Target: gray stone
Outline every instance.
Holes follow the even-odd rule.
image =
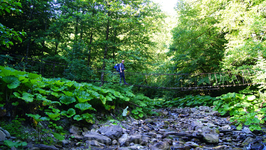
[[[215,144],[219,142],[219,135],[217,134],[203,134],[203,139],[208,143]]]
[[[129,137],[129,142],[132,142],[136,144],[140,144],[142,139],[142,135],[140,134],[135,134],[130,136]]]
[[[82,140],[83,138],[83,136],[75,134],[71,134],[71,136],[73,139]]]
[[[122,137],[120,137],[118,141],[120,144],[120,146],[128,146],[129,142],[129,135],[127,134],[123,134]]]
[[[52,145],[38,144],[34,146],[37,147],[41,149],[42,150],[59,150],[59,149]]]
[[[6,134],[6,138],[10,138],[11,137],[10,133],[6,130],[2,129],[2,131]]]
[[[88,132],[90,133],[86,133],[84,136],[85,139],[90,140],[95,140],[102,143],[110,145],[111,143],[111,139],[109,137],[93,132]]]
[[[252,133],[248,127],[244,127],[242,130],[242,132],[246,133],[247,134],[251,134]]]
[[[77,127],[73,125],[72,124],[69,130],[70,133],[76,135],[80,135],[81,134],[81,130]]]
[[[99,147],[103,147],[106,145],[102,143],[101,143],[96,140],[93,140],[91,141],[88,140],[85,142],[87,146],[92,146]]]
[[[0,141],[4,141],[6,139],[6,135],[1,129],[0,131]]]
[[[121,137],[123,133],[123,128],[121,126],[117,125],[110,125],[112,126],[108,126],[102,127],[98,130],[101,134],[106,136],[112,139],[117,139]]]
[[[254,141],[254,139],[250,137],[248,137],[242,142],[242,146],[248,145],[250,143]]]
[[[150,149],[155,150],[169,150],[170,148],[169,143],[165,141],[164,142],[160,141],[161,142],[156,143],[150,147]]]

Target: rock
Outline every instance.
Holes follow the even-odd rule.
[[[248,127],[244,127],[242,130],[242,132],[248,134],[252,134],[252,133]]]
[[[219,135],[217,134],[203,134],[203,138],[206,142],[211,144],[215,144],[219,142]]]
[[[140,144],[142,139],[142,135],[140,134],[135,134],[130,136],[129,137],[129,142],[132,142],[136,144]]]
[[[110,125],[112,126],[108,126],[102,127],[100,128],[99,131],[101,134],[106,136],[114,140],[115,139],[117,139],[121,137],[123,133],[123,130],[121,126],[117,125]]]
[[[147,145],[149,143],[150,139],[149,137],[145,136],[143,136],[141,140],[141,143],[139,144],[143,145]]]
[[[104,147],[105,145],[104,144],[99,142],[95,140],[89,141],[90,140],[86,140],[85,142],[87,146],[92,147],[90,146],[100,147]]]
[[[127,147],[121,147],[116,150],[131,150]]]
[[[80,135],[75,134],[71,134],[71,136],[73,139],[82,140],[84,137]]]
[[[242,146],[245,146],[254,141],[254,139],[250,137],[248,137],[242,142]]]
[[[37,147],[41,149],[42,150],[59,150],[59,149],[52,145],[51,146],[49,145],[41,144],[37,144],[33,147]]]
[[[0,131],[0,141],[4,141],[6,139],[6,135],[1,129]]]
[[[118,141],[120,144],[120,146],[128,146],[129,142],[129,135],[127,134],[123,134],[122,137],[120,137]]]
[[[102,143],[109,145],[111,144],[111,139],[109,137],[93,132],[89,132],[85,134],[84,137],[86,140],[95,140]]]
[[[200,146],[196,143],[192,142],[187,142],[184,144],[194,148],[197,147],[198,147]]]
[[[220,126],[220,130],[226,130],[224,131],[228,130],[231,130],[231,126],[230,125],[226,125],[221,127]]]
[[[70,133],[74,135],[80,135],[81,134],[81,130],[77,127],[73,125],[72,124],[69,130]]]
[[[6,136],[6,138],[10,138],[11,137],[10,133],[6,130],[2,129],[3,133],[4,132]]]
[[[155,150],[169,150],[170,148],[169,143],[165,141],[163,141],[165,142],[161,141],[157,143],[156,143],[150,147],[150,149]]]

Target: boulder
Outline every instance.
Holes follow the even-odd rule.
[[[6,135],[1,129],[0,131],[0,141],[4,141],[6,139]]]
[[[101,143],[107,144],[110,145],[111,143],[111,139],[109,137],[93,132],[89,132],[85,134],[84,137],[86,140],[95,140]]]
[[[123,133],[123,128],[121,126],[117,125],[113,125],[109,126],[106,126],[102,127],[98,130],[101,134],[110,138],[114,140],[115,139],[117,139],[121,137]]]
[[[209,134],[203,134],[203,139],[208,143],[213,144],[217,144],[219,141],[219,135],[217,134],[211,133]]]

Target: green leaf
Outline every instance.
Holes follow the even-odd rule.
[[[242,130],[242,126],[243,127],[241,123],[237,126],[237,130]]]
[[[253,95],[247,95],[246,98],[247,101],[252,101],[256,99],[257,98]]]
[[[60,141],[62,141],[66,138],[62,135],[54,132],[53,134],[56,139]]]
[[[22,97],[19,97],[22,99],[27,102],[33,102],[34,98],[33,100],[34,95],[31,94],[24,91],[23,90]]]
[[[43,121],[49,121],[50,119],[46,117],[42,117],[38,114],[25,114],[29,117],[32,117],[34,120],[38,122]]]
[[[28,76],[30,79],[34,79],[39,78],[42,76],[37,74],[31,73],[29,73]]]
[[[19,104],[19,102],[17,101],[11,104],[14,106],[18,106]]]
[[[67,91],[62,91],[66,96],[70,96],[70,97],[74,95],[73,92]]]
[[[89,101],[94,98],[95,97],[93,97],[88,93],[85,91],[77,91],[79,92],[75,92],[76,97],[80,103],[86,102]]]
[[[45,112],[49,117],[51,119],[56,121],[60,119],[60,115],[62,115],[58,112],[53,113],[51,112]]]
[[[3,77],[3,80],[6,84],[7,82],[7,86],[9,89],[13,89],[17,88],[20,84],[21,83],[17,77],[11,76],[5,76],[7,77]]]
[[[77,121],[83,120],[83,119],[80,115],[76,115],[72,118]]]
[[[96,111],[89,103],[85,102],[86,103],[79,103],[75,105],[75,108],[77,108],[81,110],[81,111],[88,110],[92,110]]]
[[[69,108],[68,111],[62,111],[61,114],[68,117],[69,118],[75,115],[76,113],[75,109],[71,108]]]
[[[82,118],[86,120],[88,123],[94,123],[93,118],[94,118],[92,114],[86,113],[84,114],[82,114]]]
[[[61,103],[66,104],[64,105],[68,105],[77,101],[76,100],[74,97],[68,96],[61,96],[63,97],[59,97],[61,98],[59,99]]]

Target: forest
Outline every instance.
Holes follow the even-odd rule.
[[[26,122],[31,126],[46,133],[52,131],[56,140],[63,141],[65,133],[57,122],[63,119],[68,119],[75,124],[93,124],[98,120],[110,120],[114,114],[118,120],[122,120],[129,116],[140,120],[156,114],[152,110],[164,108],[183,108],[188,107],[211,106],[223,116],[229,116],[231,122],[235,122],[238,131],[247,125],[251,131],[261,131],[265,125],[266,107],[265,103],[266,63],[266,1],[262,0],[178,0],[175,7],[176,15],[170,15],[161,10],[160,5],[150,0],[1,0],[0,5],[0,94],[0,126],[9,130],[13,136],[21,137],[20,142],[13,142],[17,148],[25,146],[26,137],[21,136],[24,132],[18,128]],[[125,60],[125,78],[128,84],[119,83],[120,75],[114,68],[115,64],[120,63]],[[50,122],[49,130],[42,127],[41,122]],[[0,148],[12,147],[8,139]],[[40,137],[36,135],[36,142],[43,143]]]

